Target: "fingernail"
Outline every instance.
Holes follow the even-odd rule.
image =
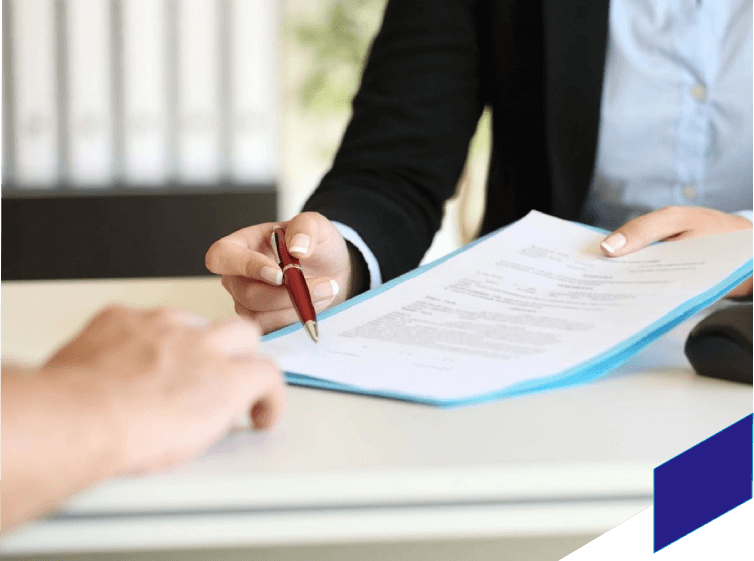
[[[207,318],[194,314],[188,313],[185,319],[185,324],[190,327],[203,327],[209,324],[211,322]]]
[[[300,233],[295,235],[294,235],[291,241],[290,246],[288,249],[290,253],[297,253],[302,255],[307,253],[310,244],[310,240],[309,236],[305,234]]]
[[[271,411],[269,409],[264,403],[258,403],[253,406],[251,411],[250,416],[255,426],[262,428],[266,427],[269,423],[269,419],[271,415]]]
[[[231,427],[231,431],[248,431],[251,427],[251,420],[250,413],[248,413],[243,416],[237,419],[232,428]]]
[[[626,244],[626,239],[623,234],[619,233],[614,233],[606,238],[601,244],[601,247],[605,249],[608,253],[614,253],[621,248]]]
[[[329,282],[325,282],[315,285],[312,289],[312,297],[316,300],[323,300],[331,298],[337,295],[339,291],[339,287],[338,283],[334,280],[330,280]]]
[[[264,280],[272,284],[277,285],[281,285],[283,280],[283,276],[282,271],[278,268],[274,268],[266,266],[261,269],[260,275]]]

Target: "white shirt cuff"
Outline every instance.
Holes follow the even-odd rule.
[[[745,218],[751,222],[754,223],[753,215],[753,211],[751,210],[742,210],[744,211],[739,211],[734,213],[732,213]]]
[[[369,248],[356,231],[350,227],[341,223],[333,221],[333,224],[343,237],[357,248],[361,253],[367,265],[370,276],[370,284],[369,289],[372,289],[382,284],[381,273],[377,259]]]

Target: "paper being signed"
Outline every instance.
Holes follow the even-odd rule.
[[[693,301],[751,273],[752,239],[750,230],[671,243],[660,243],[623,258],[607,258],[598,250],[603,233],[533,211],[525,218],[423,272],[389,286],[321,319],[321,340],[315,347],[299,329],[264,342],[264,350],[275,358],[286,372],[354,387],[364,391],[431,401],[458,401],[488,396],[527,381],[542,380],[566,374],[581,382],[595,359],[615,355],[635,340],[659,335],[670,327],[674,316],[687,310]]]

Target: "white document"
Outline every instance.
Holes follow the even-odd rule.
[[[123,81],[124,111],[124,172],[126,180],[129,184],[153,186],[162,184],[168,179],[169,165],[167,116],[167,42],[165,38],[167,12],[166,3],[152,0],[124,0],[122,5],[123,23],[123,53],[124,75]]]
[[[111,49],[110,3],[99,0],[69,0],[66,5],[69,75],[68,124],[70,159],[70,180],[74,185],[82,187],[98,187],[107,186],[112,182],[114,165],[114,138]]]
[[[524,219],[422,273],[319,321],[320,342],[314,345],[302,328],[265,342],[263,348],[288,373],[316,378],[364,391],[430,401],[459,401],[489,396],[518,383],[552,377],[586,366],[591,360],[647,334],[672,313],[678,314],[690,301],[717,288],[737,270],[747,267],[751,273],[752,239],[751,230],[656,245],[622,258],[604,258],[598,246],[604,235],[580,225],[533,212]]]
[[[59,179],[57,135],[56,78],[54,31],[54,5],[52,0],[15,0],[12,5],[12,30],[14,57],[13,95],[16,111],[14,126],[16,157],[14,175],[14,180],[19,186],[34,188],[53,188]]]

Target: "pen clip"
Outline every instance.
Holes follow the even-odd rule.
[[[278,236],[276,231],[273,231],[271,235],[271,245],[276,261],[279,266],[282,266],[282,261],[279,253],[278,246]]]

